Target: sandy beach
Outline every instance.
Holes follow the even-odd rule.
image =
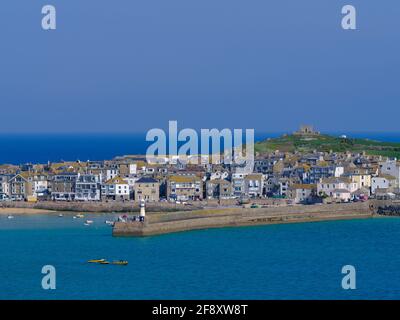
[[[55,213],[53,214],[59,213],[56,211],[43,209],[23,208],[0,208],[0,215],[11,215],[9,214],[15,215],[24,214],[22,215],[35,214],[42,214]]]

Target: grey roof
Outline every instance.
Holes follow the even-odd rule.
[[[155,179],[150,177],[144,177],[140,178],[140,179],[135,182],[137,183],[157,183],[159,182]]]

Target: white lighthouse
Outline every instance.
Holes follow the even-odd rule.
[[[140,204],[140,214],[141,220],[144,220],[145,216],[145,200],[143,199],[141,199]]]

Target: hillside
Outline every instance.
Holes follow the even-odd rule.
[[[255,144],[255,151],[258,153],[263,153],[277,150],[289,152],[297,151],[302,152],[311,152],[314,150],[328,152],[331,150],[334,152],[344,152],[348,151],[353,152],[365,152],[371,155],[380,155],[390,157],[395,157],[400,158],[400,143],[392,142],[381,142],[367,139],[353,138],[344,138],[321,134],[319,135],[285,135],[277,138],[273,138],[262,141]]]

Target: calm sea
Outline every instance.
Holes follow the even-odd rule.
[[[62,217],[43,215],[39,216],[17,216],[13,221],[0,216],[0,299],[310,299],[398,299],[400,294],[400,218],[379,218],[359,220],[203,230],[144,238],[112,238],[110,228],[104,224],[105,216],[96,216],[93,226],[84,226],[83,221],[67,216]],[[356,290],[345,291],[341,287],[341,267],[349,264],[356,268]],[[56,269],[56,290],[46,291],[41,288],[41,270],[44,265],[53,265]],[[121,259],[129,260],[129,266],[97,265],[85,263],[92,258]]]
[[[145,154],[148,146],[152,143],[145,140],[146,134],[141,134],[127,133],[125,134],[12,134],[10,135],[0,134],[0,163],[22,164],[23,163],[46,163],[50,161],[54,162],[64,160],[69,161],[82,160],[80,161],[112,159],[116,156],[134,154]],[[400,133],[350,133],[348,137],[359,137],[391,142],[400,141]],[[255,136],[256,142],[270,137],[277,137],[283,133],[264,133],[256,132]],[[343,133],[332,133],[338,135]]]

